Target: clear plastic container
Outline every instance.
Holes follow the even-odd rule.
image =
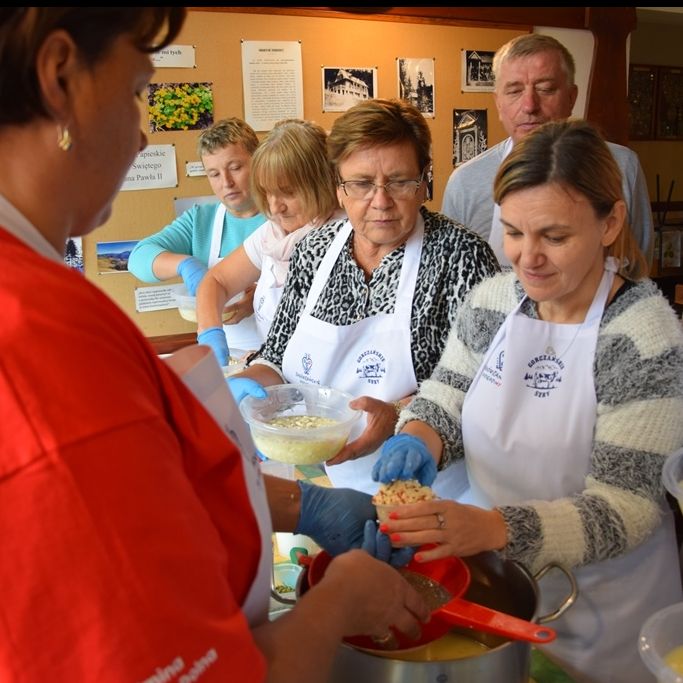
[[[683,513],[683,448],[669,456],[665,462],[662,473],[662,480],[667,490],[678,502]]]
[[[172,292],[173,297],[177,303],[180,316],[187,321],[197,323],[196,304],[196,297],[189,294],[184,284],[173,285]],[[245,293],[241,292],[230,299],[225,305],[228,306],[239,301]],[[223,323],[229,322],[234,313],[223,313]]]
[[[343,392],[327,387],[308,385],[285,384],[266,387],[267,397],[261,400],[247,395],[239,405],[243,417],[250,426],[253,440],[258,450],[269,459],[294,464],[314,464],[322,462],[336,455],[346,442],[353,426],[360,417],[361,411],[350,409],[349,404],[353,397]]]
[[[639,644],[640,656],[647,667],[654,675],[658,683],[683,683],[683,601],[662,609],[655,613],[645,622],[640,631]]]

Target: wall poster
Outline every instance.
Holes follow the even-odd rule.
[[[256,131],[270,131],[276,122],[285,118],[304,118],[301,41],[251,41],[243,40],[241,44],[242,52],[242,71],[245,120]]]
[[[461,88],[462,92],[492,92],[494,88],[493,63],[494,51],[462,50],[462,65]]]
[[[322,106],[323,112],[342,112],[347,110],[357,103],[369,99],[375,98],[377,91],[377,68],[330,67],[322,66],[322,75],[323,101]]]
[[[453,114],[453,166],[457,166],[473,158],[487,149],[487,138],[488,134],[487,127],[487,110],[464,110],[454,109]]]
[[[434,96],[434,58],[419,59],[397,58],[398,97],[411,103],[427,118],[435,117]]]

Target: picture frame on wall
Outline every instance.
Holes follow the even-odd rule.
[[[629,90],[628,94],[629,112],[629,140],[683,140],[683,67],[676,67],[636,64],[631,64],[629,70]]]
[[[470,109],[466,110],[454,109],[453,114],[453,166],[456,167],[470,160],[488,148],[488,134],[487,109],[479,110]]]
[[[646,140],[654,138],[656,100],[657,67],[647,65],[631,64],[629,70],[628,93],[629,110],[628,115],[630,140]]]
[[[461,50],[462,58],[461,89],[464,92],[494,92],[493,62],[494,51],[468,50]]]
[[[322,79],[323,99],[322,108],[323,112],[344,112],[359,102],[375,98],[377,91],[377,67],[362,68],[346,67],[334,67],[322,66]]]
[[[664,67],[660,66],[657,81],[657,106],[655,138],[662,140],[683,140],[683,67]]]
[[[435,117],[434,94],[434,58],[413,59],[407,58],[397,58],[397,85],[398,97],[411,103],[427,118]]]

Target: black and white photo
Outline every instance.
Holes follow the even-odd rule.
[[[398,97],[411,103],[427,118],[435,117],[434,96],[434,58],[397,58]]]
[[[487,110],[478,110],[470,109],[464,110],[454,109],[453,114],[453,165],[457,166],[473,158],[487,149]]]
[[[461,90],[464,92],[492,92],[494,88],[493,61],[494,51],[462,50],[462,67]]]
[[[341,67],[322,67],[323,112],[343,112],[359,102],[374,98],[377,91],[377,69],[373,67],[363,68]]]

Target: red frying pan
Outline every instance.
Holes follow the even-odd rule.
[[[436,599],[442,605],[434,607],[429,623],[423,625],[421,636],[418,640],[411,640],[399,632],[395,632],[398,648],[413,648],[430,642],[443,636],[454,626],[465,627],[498,635],[516,640],[523,640],[538,643],[548,643],[556,638],[555,630],[468,601],[460,597],[466,592],[470,582],[470,573],[466,564],[458,557],[448,557],[425,563],[418,563],[414,559],[404,568],[400,570],[414,587],[429,601]],[[324,550],[311,558],[305,558],[308,565],[308,582],[311,587],[321,580],[332,558]],[[368,649],[380,649],[375,641],[369,636],[355,636],[344,639],[351,644]]]

